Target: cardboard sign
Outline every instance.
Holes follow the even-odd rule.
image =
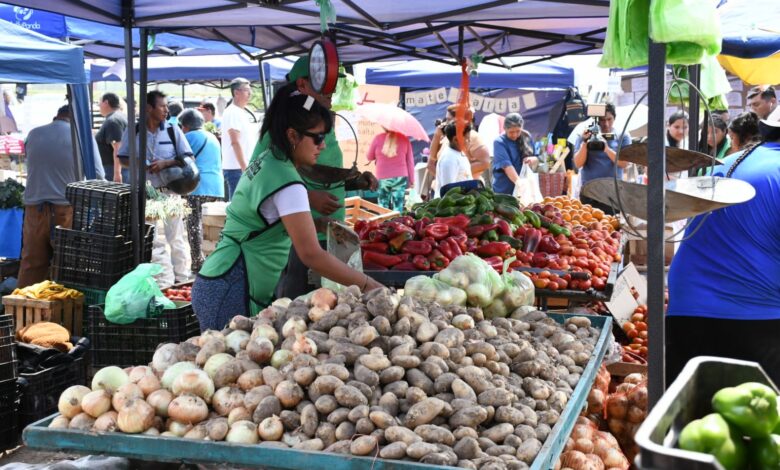
[[[616,280],[611,300],[604,303],[615,318],[619,325],[629,321],[635,309],[640,305],[646,304],[647,300],[647,287],[645,279],[639,273],[633,263],[629,263]],[[631,290],[632,286],[639,294],[639,300],[634,298]]]

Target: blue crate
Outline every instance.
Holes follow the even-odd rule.
[[[253,445],[243,445],[224,442],[209,442],[157,436],[133,435],[118,433],[96,433],[73,430],[48,429],[48,424],[58,415],[53,415],[28,426],[23,432],[24,443],[30,448],[66,451],[85,454],[101,454],[153,461],[191,463],[229,463],[233,465],[261,466],[268,469],[327,468],[331,470],[364,470],[370,468],[377,470],[455,470],[455,467],[446,467],[406,461],[397,461],[330,453],[283,449]],[[565,446],[567,440],[583,407],[609,344],[611,328],[611,318],[602,316],[588,316],[593,326],[602,329],[593,354],[582,373],[581,378],[561,416],[533,464],[530,470],[547,470],[553,468]],[[563,323],[567,318],[583,315],[563,314],[549,314],[556,322]]]

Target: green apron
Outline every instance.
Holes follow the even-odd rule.
[[[291,241],[281,219],[269,225],[260,213],[260,207],[267,199],[286,187],[295,184],[304,184],[291,161],[280,161],[268,150],[252,160],[240,180],[231,203],[227,206],[225,226],[216,249],[206,260],[199,274],[206,278],[218,278],[226,274],[243,255],[245,263],[248,281],[250,302],[249,309],[252,316],[273,302],[273,294],[283,269],[287,265]]]
[[[343,168],[343,155],[336,138],[335,127],[327,135],[325,141],[325,147],[321,152],[318,157],[317,163],[323,165],[339,168]],[[316,183],[304,180],[307,190],[321,191],[325,191],[335,196],[342,206],[342,207],[328,217],[334,220],[341,221],[345,221],[346,211],[344,204],[346,197],[346,190],[342,183],[329,188],[322,188]],[[253,161],[266,151],[270,145],[270,134],[266,133],[257,143],[250,161]],[[312,218],[318,218],[323,216],[316,211],[312,210]],[[326,240],[326,234],[318,234],[318,240]]]

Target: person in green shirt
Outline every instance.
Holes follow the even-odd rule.
[[[265,133],[270,139],[270,146],[249,164],[239,181],[233,198],[227,209],[225,226],[215,252],[207,258],[195,281],[192,292],[192,303],[202,331],[209,329],[221,330],[236,314],[255,315],[273,301],[275,288],[288,259],[291,246],[295,248],[303,264],[324,276],[344,285],[356,285],[365,291],[381,287],[375,280],[351,268],[323,250],[319,243],[304,183],[297,170],[302,165],[313,165],[326,146],[326,136],[332,129],[332,114],[313,98],[299,92],[293,83],[280,89],[274,97],[266,115]]]
[[[320,228],[318,238],[322,247],[326,249],[326,239],[325,230],[328,220],[344,221],[346,213],[344,205],[347,191],[358,190],[370,190],[375,191],[378,187],[378,181],[371,172],[364,172],[356,179],[327,186],[303,178],[312,212],[312,216]],[[319,287],[309,282],[309,269],[302,260],[294,247],[290,252],[288,263],[279,281],[276,292],[277,297],[297,298]],[[323,95],[314,90],[309,79],[309,60],[307,55],[296,61],[287,76],[289,84],[295,86],[300,93],[312,97],[321,105],[330,111],[332,105],[332,94]],[[335,130],[332,126],[325,138],[325,147],[317,159],[316,164],[343,169],[343,155],[336,139]],[[268,131],[268,124],[264,121],[261,131],[261,136],[256,146],[250,161],[257,159],[269,148],[271,141]]]

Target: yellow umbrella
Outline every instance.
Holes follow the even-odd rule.
[[[718,56],[718,61],[724,68],[750,85],[773,84],[780,83],[780,52],[768,57],[749,59],[722,54]]]

